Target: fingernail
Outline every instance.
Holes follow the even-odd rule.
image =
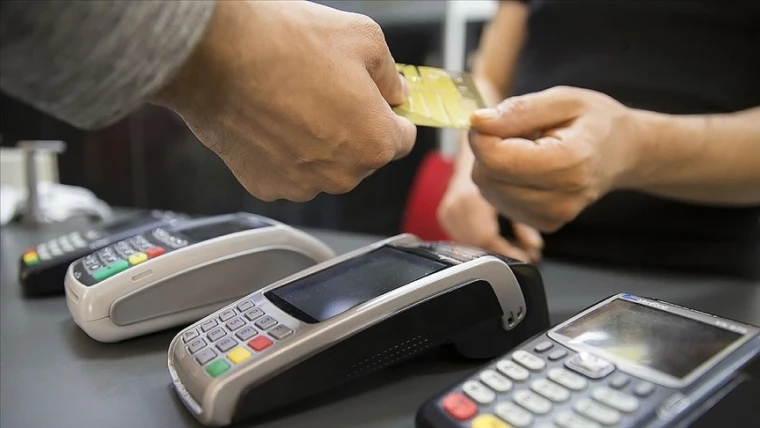
[[[486,108],[484,109],[480,109],[473,112],[473,116],[474,115],[482,119],[492,119],[497,118],[499,115],[499,111],[493,108]]]

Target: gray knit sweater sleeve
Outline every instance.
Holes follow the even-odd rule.
[[[0,12],[1,27],[0,34],[1,57],[0,66],[0,86],[3,92],[81,129],[96,129],[113,123],[142,105],[174,76],[201,38],[213,11],[214,1],[186,1],[170,0],[164,1],[44,0],[8,1],[3,0]]]

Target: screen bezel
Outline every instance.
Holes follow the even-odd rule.
[[[252,218],[248,216],[236,214],[227,214],[187,221],[173,227],[169,230],[172,234],[183,237],[193,244],[198,244],[219,239],[237,235],[243,233],[249,233],[253,231],[274,226],[273,224],[262,219]],[[196,239],[192,236],[192,229],[218,226],[226,223],[232,223],[249,227],[245,229],[204,239]],[[186,231],[191,231],[190,235]]]
[[[381,298],[385,295],[415,283],[427,277],[438,273],[452,267],[452,263],[432,257],[432,254],[420,253],[416,251],[410,251],[406,248],[393,246],[382,246],[366,252],[356,257],[357,259],[369,257],[378,252],[387,249],[404,254],[408,257],[416,257],[422,259],[426,259],[434,263],[441,264],[440,268],[422,277],[390,290],[380,295],[358,304],[339,314],[333,316],[325,320],[319,320],[275,293],[275,291],[291,284],[291,283],[284,284],[279,287],[268,290],[263,293],[264,298],[289,315],[299,320],[308,324],[322,324],[355,308],[364,305]],[[296,279],[293,282],[304,280],[314,276],[321,274],[327,270],[335,269],[341,264],[334,264],[322,270],[317,271]],[[348,259],[343,261],[349,261],[354,259]]]
[[[663,302],[656,301],[626,294],[620,294],[611,297],[581,312],[551,329],[547,333],[550,338],[579,353],[588,353],[605,359],[611,362],[621,371],[663,386],[675,388],[682,388],[690,384],[725,358],[738,348],[760,332],[756,327]],[[595,347],[575,342],[571,338],[558,333],[563,328],[590,313],[601,309],[617,300],[623,300],[629,303],[647,306],[653,309],[684,317],[718,328],[733,332],[741,336],[720,352],[698,366],[683,378],[679,378],[650,367],[640,365],[617,355]]]
[[[96,229],[105,236],[115,236],[143,228],[147,225],[162,221],[161,216],[156,216],[153,212],[149,211],[150,212],[139,213],[132,216],[128,216],[100,225]]]

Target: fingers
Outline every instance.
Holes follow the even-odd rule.
[[[404,77],[398,71],[385,39],[382,29],[373,19],[361,15],[357,19],[359,33],[363,35],[366,41],[361,46],[361,54],[364,59],[364,66],[385,102],[380,106],[381,100],[365,96],[366,101],[365,106],[374,117],[366,119],[377,122],[380,129],[376,129],[384,139],[390,138],[394,150],[393,155],[386,161],[397,160],[408,155],[414,147],[417,131],[416,127],[412,122],[393,113],[390,106],[403,104],[409,96],[410,89]]]
[[[513,228],[514,235],[520,245],[526,247],[540,250],[543,249],[544,243],[543,238],[538,230],[520,222],[513,222]]]
[[[510,258],[525,262],[531,262],[533,258],[529,253],[512,244],[506,239],[500,236],[486,245],[484,249]]]
[[[582,193],[571,194],[540,189],[535,189],[519,186],[507,185],[486,180],[484,181],[478,180],[478,184],[481,188],[481,192],[488,201],[495,206],[499,213],[513,220],[547,233],[554,232],[577,217],[589,202]]]
[[[540,260],[540,248],[530,247],[519,242],[512,243],[500,234],[499,225],[495,209],[489,204],[477,190],[477,195],[456,190],[449,189],[438,209],[437,215],[439,223],[450,238],[457,242],[477,247],[518,260],[529,262]],[[519,234],[524,238],[529,231]],[[543,245],[542,240],[540,244],[536,247]]]
[[[577,118],[583,105],[584,90],[576,88],[556,87],[547,90],[531,94],[512,97],[503,101],[494,108],[482,109],[473,113],[471,119],[471,127],[476,131],[505,138],[516,137],[527,137],[544,129],[564,123]]]
[[[412,150],[416,141],[417,129],[415,125],[411,121],[406,118],[395,115],[395,120],[399,129],[395,143],[396,141],[397,150],[393,160],[397,160],[407,156]]]
[[[562,141],[555,137],[545,137],[535,141],[521,138],[514,138],[502,139],[498,137],[481,134],[474,134],[470,141],[472,149],[476,159],[476,166],[482,169],[482,173],[504,182],[514,184],[523,184],[540,187],[548,186],[552,183],[551,178],[546,172],[556,170],[556,164],[566,162],[559,158],[566,154],[566,150]]]
[[[499,237],[499,226],[495,210],[482,196],[473,183],[456,183],[457,178],[453,178],[438,208],[437,219],[450,238],[460,243],[481,247]]]
[[[392,106],[403,104],[409,96],[409,87],[405,79],[398,71],[396,67],[395,62],[389,50],[381,27],[374,21],[368,18],[362,20],[362,27],[369,40],[370,48],[365,50],[367,54],[366,61],[366,68],[372,78],[376,84],[378,89],[387,102]]]
[[[353,127],[354,135],[347,138],[346,145],[352,149],[360,152],[357,156],[355,166],[360,176],[384,167],[389,163],[407,156],[413,149],[417,134],[417,128],[411,121],[394,113],[388,104],[378,97],[375,99],[367,99],[364,105],[355,108],[357,114],[351,119],[345,117],[341,118]],[[367,90],[371,90],[371,86],[367,86]]]
[[[512,227],[515,239],[516,240],[515,245],[525,251],[530,257],[531,261],[536,262],[541,259],[544,246],[544,241],[539,231],[523,223],[513,221],[513,226]]]

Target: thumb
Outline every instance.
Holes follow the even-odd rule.
[[[520,137],[531,138],[533,134],[548,128],[553,127],[578,117],[581,111],[582,103],[580,89],[559,87],[530,94],[508,98],[500,103],[496,107],[477,110],[471,116],[471,128],[476,131],[504,138]]]
[[[409,98],[410,89],[405,77],[399,73],[396,67],[395,62],[383,38],[383,45],[382,49],[377,49],[378,52],[377,57],[368,59],[368,65],[367,70],[384,98],[390,105],[395,106],[403,104]]]

